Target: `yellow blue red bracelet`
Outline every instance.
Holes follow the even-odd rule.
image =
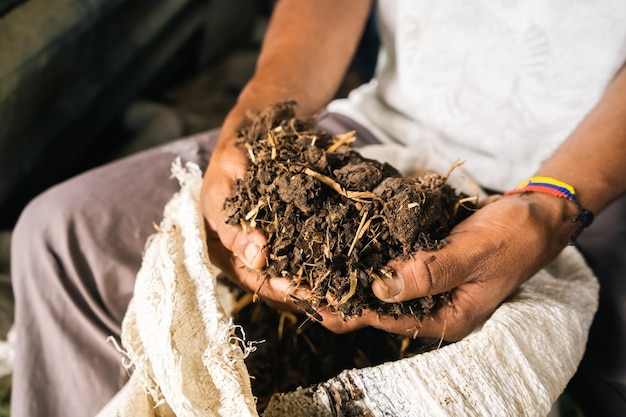
[[[568,244],[573,245],[578,237],[584,229],[591,225],[594,219],[594,214],[589,210],[582,207],[576,198],[576,193],[574,187],[562,181],[549,177],[535,176],[522,183],[516,188],[505,193],[507,195],[533,192],[537,192],[547,194],[566,199],[575,204],[579,211],[578,215],[572,218],[572,222],[580,222],[579,226],[570,239]]]

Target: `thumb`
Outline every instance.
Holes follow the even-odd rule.
[[[267,242],[265,237],[259,230],[249,227],[224,225],[219,228],[218,234],[225,247],[229,248],[235,256],[237,256],[248,268],[255,269],[260,269],[265,266],[266,262],[267,250],[265,246]]]
[[[210,231],[217,235],[224,246],[244,263],[248,267],[252,269],[259,269],[266,265],[266,250],[264,250],[267,240],[261,231],[250,226],[234,225],[228,224],[223,208],[225,200],[235,192],[236,179],[242,178],[245,174],[249,161],[246,155],[233,141],[230,141],[215,151],[211,159],[203,180],[201,206]]]
[[[212,189],[205,192],[205,196],[204,200],[206,204],[205,217],[210,231],[217,235],[224,246],[244,263],[248,268],[255,269],[259,269],[265,266],[266,260],[266,252],[265,248],[267,240],[263,233],[251,226],[235,225],[228,224],[222,210],[224,198],[220,196],[228,195],[230,185],[229,181],[225,181],[214,177],[210,181]],[[212,196],[209,192],[213,192]],[[220,197],[213,197],[215,195]]]
[[[375,281],[372,285],[372,291],[377,298],[387,302],[398,302],[441,293],[451,290],[466,282],[470,281],[475,274],[473,265],[476,265],[476,253],[458,240],[451,239],[444,247],[436,251],[428,252],[418,252],[407,260],[393,260],[387,265],[394,272],[380,281]]]

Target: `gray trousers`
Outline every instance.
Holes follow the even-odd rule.
[[[176,156],[206,166],[217,137],[217,130],[152,149],[87,172],[52,188],[33,200],[23,212],[13,233],[12,250],[12,276],[16,301],[17,352],[14,369],[11,416],[16,417],[94,416],[129,378],[121,364],[122,356],[107,338],[112,335],[119,341],[120,325],[133,291],[134,281],[147,237],[155,232],[153,225],[161,220],[164,205],[178,189],[176,181],[170,178],[170,166]],[[626,198],[622,198],[598,216],[594,225],[582,234],[579,243],[589,262],[601,279],[602,289],[601,307],[593,326],[588,352],[571,387],[578,401],[593,406],[594,413],[589,415],[626,416]],[[377,142],[372,135],[347,118],[326,114],[319,122],[319,128],[335,133],[356,129],[361,144]]]

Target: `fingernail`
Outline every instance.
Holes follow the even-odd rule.
[[[382,290],[379,294],[383,295],[383,299],[389,300],[391,301],[404,290],[404,281],[402,277],[398,274],[394,272],[390,277],[383,279],[383,283],[379,283]]]
[[[248,243],[245,247],[243,253],[244,257],[244,261],[249,267],[253,267],[254,263],[260,251],[260,247],[255,243]]]

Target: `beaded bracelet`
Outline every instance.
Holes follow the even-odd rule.
[[[572,222],[580,222],[579,226],[570,239],[568,244],[573,245],[578,237],[584,229],[591,225],[594,219],[594,214],[589,210],[582,207],[576,198],[574,188],[570,185],[562,181],[549,177],[535,176],[522,183],[516,188],[505,193],[504,195],[510,195],[522,193],[537,192],[547,194],[566,199],[575,204],[579,211],[578,215],[572,218]]]

